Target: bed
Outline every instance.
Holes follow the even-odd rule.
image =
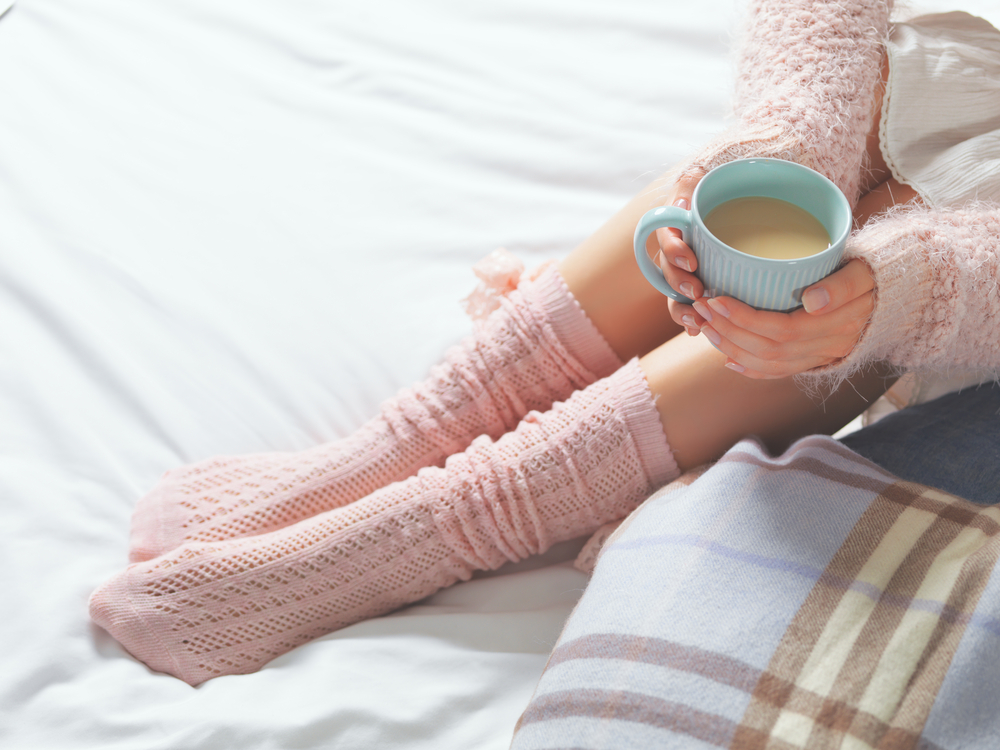
[[[4,651],[0,682],[0,744],[10,749],[219,748],[506,748],[557,636],[588,578],[572,567],[576,547],[454,588],[395,615],[349,628],[286,656],[253,676],[214,680],[195,691],[172,677],[151,673],[87,620],[87,597],[93,588],[125,564],[130,510],[166,469],[213,455],[299,449],[348,433],[370,417],[382,399],[416,380],[472,327],[459,303],[477,284],[470,266],[501,245],[532,265],[565,254],[657,174],[721,127],[727,101],[730,0],[666,9],[659,3],[388,1],[236,0],[20,0],[0,18],[0,505]]]
[[[626,2],[379,0],[351,4],[310,0],[19,0],[0,16],[0,505],[3,659],[0,671],[0,745],[17,750],[384,748],[507,748],[589,577],[573,566],[583,540],[463,583],[399,612],[334,633],[276,660],[254,675],[218,678],[196,688],[145,668],[87,619],[87,599],[92,589],[126,564],[129,517],[135,502],[169,468],[215,455],[300,449],[347,434],[365,421],[383,399],[416,380],[472,327],[459,303],[476,285],[470,266],[499,246],[532,265],[564,255],[652,178],[725,126],[736,0],[703,0],[698,3]]]

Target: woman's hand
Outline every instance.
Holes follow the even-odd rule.
[[[866,265],[857,258],[803,292],[804,307],[789,313],[758,311],[730,297],[704,298],[704,287],[696,275],[697,260],[692,250],[682,241],[680,230],[664,228],[655,231],[660,248],[656,261],[668,282],[677,291],[695,301],[693,305],[685,305],[670,299],[668,305],[671,317],[692,336],[702,333],[728,357],[726,366],[753,379],[775,379],[797,374],[838,361],[851,352],[862,334],[873,309],[874,282]],[[672,199],[673,205],[689,210],[693,192],[704,173],[693,173],[675,183]]]
[[[660,249],[655,260],[671,287],[692,300],[696,300],[702,296],[704,290],[700,280],[693,274],[697,269],[697,259],[688,245],[683,242],[680,231],[672,228],[656,229],[656,236]],[[697,336],[704,321],[691,305],[683,305],[671,299],[667,304],[672,318],[676,323],[683,326],[691,336]],[[694,171],[675,182],[671,204],[689,211],[694,190],[700,180],[704,175],[704,171]]]
[[[804,307],[788,313],[759,311],[730,297],[696,300],[692,308],[701,332],[728,357],[726,367],[755,379],[775,379],[797,374],[838,361],[849,354],[861,337],[874,306],[873,294],[874,282],[867,266],[855,258],[829,276],[806,289],[803,294]]]

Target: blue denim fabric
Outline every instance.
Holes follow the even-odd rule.
[[[930,402],[892,413],[874,424],[842,438],[846,446],[901,478],[938,488],[980,504],[1000,503],[1000,388],[991,383],[979,387],[947,395]]]

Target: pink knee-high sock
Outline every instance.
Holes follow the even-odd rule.
[[[90,602],[92,618],[146,665],[195,685],[218,675],[250,673],[279,655],[327,633],[418,600],[479,570],[546,550],[551,544],[588,533],[628,513],[654,488],[676,475],[677,467],[665,439],[656,408],[638,364],[634,361],[542,414],[532,411],[518,427],[495,442],[482,436],[466,452],[450,457],[444,468],[431,467],[358,501],[268,534],[213,543],[190,543],[158,558],[133,565],[95,591]]]
[[[386,485],[407,478],[426,466],[442,465],[448,456],[463,450],[480,434],[496,438],[515,427],[529,410],[545,411],[555,402],[615,371],[622,364],[569,292],[557,271],[552,267],[501,300],[501,307],[486,319],[473,336],[451,349],[425,382],[404,390],[383,404],[379,415],[349,437],[299,453],[274,453],[216,458],[168,472],[154,489],[138,502],[132,520],[130,561],[148,560],[189,541],[208,542],[265,533],[357,500]]]

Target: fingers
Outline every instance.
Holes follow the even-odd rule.
[[[704,290],[702,283],[698,277],[691,272],[696,268],[696,260],[693,253],[687,245],[679,238],[670,236],[657,256],[656,260],[667,281],[671,287],[690,299],[696,299],[702,295]]]
[[[827,314],[836,310],[845,304],[871,291],[874,287],[874,281],[867,265],[859,259],[853,259],[840,269],[804,291],[802,297],[803,306],[809,314]]]
[[[703,286],[699,278],[680,267],[693,265],[693,254],[680,238],[671,236],[666,243],[666,249],[657,254],[657,263],[670,286],[693,301],[699,298],[704,294]],[[697,336],[705,320],[692,306],[682,304],[670,298],[668,306],[673,321],[684,327],[690,336]],[[672,257],[673,263],[667,260]]]
[[[673,320],[678,324],[684,327],[688,335],[693,337],[698,336],[701,332],[701,328],[705,323],[704,318],[698,314],[696,310],[690,305],[683,305],[673,300],[668,300],[668,309]]]
[[[873,309],[874,280],[867,264],[857,259],[803,291],[803,307],[790,313],[758,311],[734,299],[726,297],[706,299],[704,286],[695,274],[698,268],[697,258],[676,229],[657,229],[656,236],[660,248],[655,260],[671,287],[695,302],[688,306],[670,299],[668,305],[671,318],[693,336],[704,333],[714,345],[728,357],[727,367],[754,379],[786,377],[834,362],[848,355],[859,340]],[[673,205],[689,210],[694,191],[705,172],[693,170],[679,178],[673,188]]]
[[[690,247],[683,241],[681,231],[672,227],[663,227],[656,230],[656,237],[660,250],[659,254],[664,262],[690,273],[697,269],[697,259]]]
[[[691,248],[683,241],[680,230],[672,228],[662,228],[655,231],[660,248],[656,261],[669,284],[677,291],[690,299],[696,299],[702,295],[704,290],[700,280],[694,274],[698,266],[697,258]],[[692,170],[679,178],[674,184],[672,205],[689,211],[694,191],[704,174],[704,170]],[[688,308],[679,314],[675,321],[682,325],[694,320],[693,327],[702,323],[688,306],[678,306]],[[682,321],[686,317],[689,321]]]
[[[696,301],[695,309],[725,337],[734,338],[742,345],[748,345],[754,341],[767,341],[777,344],[794,342],[807,337],[803,326],[811,319],[800,310],[789,313],[760,311],[731,297],[721,297]],[[768,356],[763,351],[761,356]]]
[[[689,246],[684,242],[678,229],[666,227],[656,230],[656,235],[660,250],[656,257],[656,261],[664,273],[667,280],[674,288],[679,290],[679,285],[686,281],[690,283],[695,277],[689,276],[697,270],[698,264],[696,256]],[[688,277],[680,278],[674,273],[674,269],[686,273]],[[693,299],[699,292],[695,291],[693,295],[686,292],[680,292]]]
[[[655,260],[671,287],[690,299],[698,299],[705,292],[702,283],[694,274],[698,266],[697,259],[690,247],[684,243],[680,230],[672,228],[659,228],[655,233],[660,249],[656,255]],[[705,170],[695,169],[683,174],[674,184],[672,192],[672,205],[690,211],[693,195],[698,183],[705,175]],[[697,336],[705,322],[704,318],[696,312],[693,307],[679,303],[671,299],[667,304],[672,318],[676,323],[684,327],[690,336]]]
[[[814,346],[791,352],[782,351],[781,346],[765,340],[743,339],[745,346],[735,343],[732,339],[721,336],[716,329],[717,322],[704,325],[701,332],[722,352],[728,356],[726,366],[751,378],[758,379],[774,379],[786,377],[820,367],[838,359],[828,353],[833,350],[842,350],[851,348],[840,339],[835,337],[813,341]]]
[[[728,366],[751,377],[785,377],[837,361],[848,355],[860,338],[872,309],[872,295],[870,291],[821,316],[808,313],[803,309],[787,313],[758,311],[732,298],[719,298],[695,301],[694,308],[707,322],[701,330],[716,347],[733,361]]]
[[[730,297],[721,297],[695,302],[695,309],[709,322],[721,326],[720,333],[729,336],[765,339],[776,344],[787,344],[789,349],[820,339],[833,337],[844,338],[857,337],[866,324],[873,308],[873,295],[870,289],[860,296],[836,307],[832,302],[822,316],[806,312],[804,308],[789,312],[776,312],[760,311]]]
[[[666,261],[685,271],[692,273],[697,270],[697,260],[691,250],[682,242],[678,242],[682,236],[679,230],[672,228],[661,228],[656,231],[656,236]],[[705,174],[704,170],[696,169],[685,173],[673,184],[671,205],[690,211],[694,192],[698,184]]]

